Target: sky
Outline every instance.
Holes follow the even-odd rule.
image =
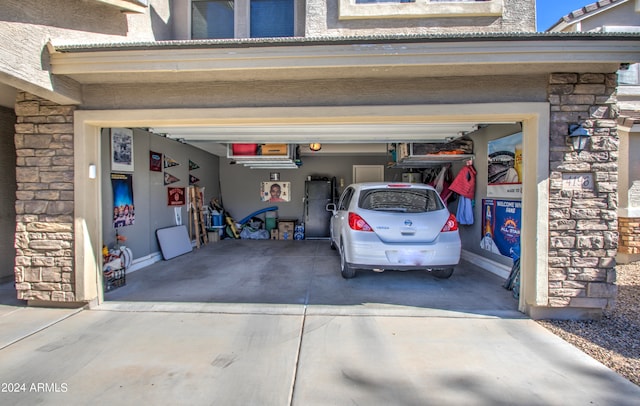
[[[592,3],[594,3],[598,0],[536,0],[537,26],[537,31],[544,31],[553,25],[562,17],[573,11]]]

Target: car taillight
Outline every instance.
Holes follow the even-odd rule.
[[[458,223],[456,218],[454,214],[450,214],[449,218],[448,219],[442,229],[441,232],[445,232],[456,231],[458,230]]]
[[[371,227],[362,217],[355,213],[349,212],[348,215],[348,220],[350,228],[357,231],[367,231],[369,232],[373,231]]]

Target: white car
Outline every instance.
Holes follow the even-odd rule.
[[[429,185],[412,183],[400,183],[374,182],[368,183],[351,184],[343,192],[337,205],[333,203],[326,205],[327,210],[332,212],[331,223],[331,248],[338,249],[341,259],[341,273],[344,278],[354,278],[357,269],[365,269],[378,271],[391,270],[428,270],[439,278],[449,278],[453,272],[453,268],[460,262],[461,244],[457,221],[454,215],[450,213],[435,189]]]

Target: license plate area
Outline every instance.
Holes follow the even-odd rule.
[[[388,250],[385,252],[388,262],[399,265],[425,265],[431,262],[434,254],[433,250]]]

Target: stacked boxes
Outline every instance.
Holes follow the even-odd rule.
[[[296,221],[294,220],[290,220],[278,219],[278,240],[293,240],[294,236],[295,225]]]

